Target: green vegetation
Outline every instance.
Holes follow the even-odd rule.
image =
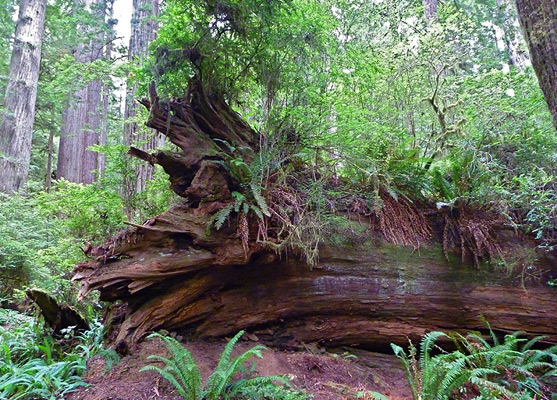
[[[171,355],[170,359],[156,354],[147,357],[152,360],[162,361],[165,365],[164,369],[154,365],[143,366],[142,371],[153,370],[159,373],[173,385],[177,392],[186,400],[199,400],[206,399],[210,400],[227,399],[278,399],[291,400],[308,398],[302,393],[289,390],[289,382],[285,377],[279,376],[236,378],[245,369],[244,364],[252,357],[262,357],[261,352],[266,347],[259,345],[255,346],[235,357],[231,357],[235,345],[245,331],[240,331],[226,345],[212,374],[211,374],[203,384],[200,371],[191,353],[186,349],[174,338],[161,335],[156,333],[149,336],[163,339]]]
[[[150,139],[123,138],[123,123],[144,123],[150,113],[143,109],[124,121],[117,82],[127,75],[137,98],[148,96],[148,84],[153,81],[161,97],[182,96],[194,76],[201,82],[208,97],[219,95],[261,136],[255,149],[236,148],[222,139],[217,144],[223,151],[210,160],[229,174],[231,201],[211,211],[209,229],[222,229],[237,217],[236,235],[241,239],[246,255],[253,240],[280,253],[296,251],[312,266],[318,261],[318,247],[326,240],[343,241],[352,230],[346,214],[367,219],[388,242],[417,248],[435,236],[423,211],[442,214],[441,241],[446,252],[455,250],[478,265],[486,261],[520,275],[524,284],[536,254],[525,255],[524,262],[505,259],[490,229],[497,223],[533,236],[541,251],[557,249],[557,135],[521,36],[514,7],[505,0],[464,0],[439,2],[434,18],[426,18],[422,0],[166,0],[161,8],[157,36],[146,54],[124,61],[126,49],[114,44],[112,1],[101,1],[89,11],[79,1],[49,0],[47,10],[28,184],[18,194],[0,195],[0,297],[3,305],[21,305],[26,288],[39,287],[93,319],[104,306],[94,297],[78,303],[76,286],[70,280],[74,266],[88,257],[86,249],[98,245],[131,222],[139,224],[167,210],[179,197],[168,188],[168,175],[158,166],[142,190],[134,190],[139,162],[126,155],[129,145],[144,146]],[[460,350],[431,356],[435,340],[444,335],[434,332],[423,339],[419,361],[416,348],[393,347],[406,366],[415,398],[447,398],[458,389],[477,390],[482,398],[543,396],[543,374],[554,374],[554,348],[539,353],[515,334],[491,345],[476,334],[455,338]],[[0,393],[7,398],[55,398],[79,386],[85,359],[102,351],[100,327],[87,337],[75,335],[66,343],[58,343],[28,317],[0,309],[0,332],[4,340],[0,370]],[[232,380],[245,359],[229,358],[238,336],[229,343],[213,377],[202,385],[192,356],[169,338],[162,338],[181,361],[161,358],[167,369],[157,369],[185,396],[264,398],[303,398],[274,383],[278,377]],[[99,123],[98,143],[87,148],[102,162],[94,172],[97,181],[88,185],[65,181],[55,168],[67,109],[81,103],[78,92],[93,82],[102,88],[102,104],[94,104]],[[0,45],[0,101],[5,95],[14,30],[15,0],[0,0],[0,31],[5,39]],[[103,34],[102,56],[88,63],[77,59],[75,54]],[[21,323],[10,333],[8,315]],[[260,355],[257,345],[241,357]],[[557,277],[550,276],[547,285],[557,287]],[[104,6],[100,18],[94,13]]]
[[[153,79],[164,96],[185,92],[188,79],[195,75],[202,80],[207,93],[220,93],[261,133],[261,159],[266,159],[260,181],[269,208],[273,208],[273,190],[287,179],[296,183],[304,204],[312,195],[313,188],[339,178],[344,184],[342,192],[360,196],[366,205],[362,213],[376,212],[380,218],[385,192],[398,201],[400,196],[414,203],[441,203],[458,210],[488,209],[502,221],[535,234],[542,247],[551,248],[555,245],[555,152],[557,136],[532,69],[521,64],[519,47],[525,46],[512,22],[516,20],[514,8],[491,1],[440,3],[434,22],[425,19],[421,2],[385,0],[378,4],[349,1],[234,1],[204,2],[172,0],[163,13],[159,38],[152,43],[150,61],[137,71],[138,84]],[[307,211],[312,222],[321,218],[314,215],[347,206],[335,203],[339,189],[319,192],[324,207],[310,201]],[[244,201],[252,195],[250,190],[237,192],[235,201],[215,216],[215,225],[221,226],[232,210],[262,205],[263,201]],[[475,262],[495,256],[497,250],[481,251],[488,243],[479,243],[470,251]],[[501,29],[508,43],[499,45],[494,25]],[[241,158],[231,158],[226,164],[241,162],[236,168],[248,166]],[[462,220],[455,225],[464,235]],[[275,164],[264,156],[272,153]]]
[[[557,345],[543,350],[531,348],[544,337],[539,337],[529,340],[520,338],[521,332],[516,332],[505,336],[504,341],[500,342],[488,324],[492,345],[478,333],[470,333],[465,336],[457,334],[452,338],[458,349],[448,353],[434,343],[440,338],[448,339],[449,336],[441,332],[431,332],[424,336],[420,344],[419,357],[417,355],[418,350],[411,342],[408,353],[399,346],[392,344],[395,355],[402,361],[411,389],[414,400],[435,400],[471,398],[486,400],[504,399],[515,400],[538,399],[550,399],[548,389],[545,385],[549,379],[557,377]]]
[[[23,400],[42,399],[58,399],[70,392],[87,385],[79,376],[85,371],[85,363],[87,359],[95,355],[100,355],[105,357],[107,369],[118,359],[118,355],[114,351],[103,348],[102,342],[104,334],[103,326],[97,323],[91,331],[78,333],[68,330],[64,338],[55,340],[46,333],[46,327],[35,322],[34,318],[9,310],[0,309],[0,394],[3,399]]]

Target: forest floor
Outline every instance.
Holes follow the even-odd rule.
[[[263,358],[250,360],[256,362],[255,373],[262,376],[285,374],[294,376],[292,382],[295,388],[304,390],[316,400],[356,399],[359,392],[372,390],[383,394],[394,400],[410,400],[411,394],[402,367],[398,359],[392,355],[373,353],[356,349],[344,349],[338,353],[330,353],[309,344],[304,351],[295,352],[268,348],[262,352]],[[89,360],[85,378],[90,386],[68,396],[67,400],[178,400],[182,398],[174,392],[170,384],[153,371],[140,372],[141,368],[150,362],[146,358],[151,354],[167,355],[165,345],[157,338],[143,341],[132,354],[121,359],[110,371],[106,371],[104,358],[98,357]],[[224,346],[224,342],[189,341],[183,345],[191,351],[199,366],[205,380],[216,365]],[[257,343],[244,341],[235,346],[235,354],[245,351]],[[359,398],[370,399],[369,395]]]

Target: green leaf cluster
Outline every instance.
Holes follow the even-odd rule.
[[[43,333],[47,327],[35,322],[33,318],[10,310],[0,309],[0,395],[3,399],[16,400],[28,400],[43,399],[48,400],[63,399],[66,394],[88,385],[79,377],[85,370],[87,359],[97,354],[104,356],[109,366],[119,359],[115,351],[104,349],[102,339],[104,335],[104,327],[97,322],[90,331],[77,335],[70,331],[66,333],[68,340],[71,336],[77,345],[72,348]]]
[[[287,388],[289,384],[288,380],[281,376],[257,377],[238,379],[234,378],[242,371],[244,363],[253,357],[262,357],[261,352],[265,347],[260,345],[255,346],[235,357],[231,357],[235,345],[245,331],[240,331],[226,345],[212,374],[203,383],[199,369],[191,353],[173,338],[155,333],[149,337],[157,337],[163,340],[171,354],[170,358],[152,354],[149,359],[163,362],[166,366],[162,368],[155,365],[144,366],[141,371],[152,370],[157,372],[171,383],[178,393],[186,400],[200,400],[204,399],[211,400],[239,398],[252,399],[264,399],[271,395],[276,395],[275,399],[306,399],[305,395],[301,393],[290,392]],[[280,387],[277,383],[284,385]]]
[[[456,351],[446,352],[434,343],[440,338],[450,339],[450,335],[440,332],[431,332],[424,336],[420,344],[419,358],[417,349],[411,342],[408,353],[400,346],[391,344],[395,354],[403,363],[414,400],[446,400],[464,395],[469,391],[472,395],[477,391],[474,399],[481,400],[509,399],[520,400],[539,398],[545,398],[542,381],[557,376],[557,346],[543,350],[536,349],[532,347],[544,337],[539,337],[529,340],[518,338],[524,332],[516,332],[506,336],[501,343],[487,323],[493,344],[491,344],[478,333],[470,333],[466,336],[454,334],[453,339],[457,347]]]

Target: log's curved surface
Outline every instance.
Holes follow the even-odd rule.
[[[405,344],[409,336],[416,339],[431,330],[478,330],[484,328],[483,317],[500,333],[524,329],[531,335],[546,335],[548,341],[557,341],[556,289],[545,284],[549,278],[557,276],[555,258],[546,260],[537,279],[522,286],[511,279],[503,279],[500,271],[491,272],[453,259],[448,261],[439,245],[418,246],[435,231],[446,232],[456,232],[463,255],[465,241],[470,242],[478,231],[483,241],[475,242],[474,258],[501,251],[502,247],[485,245],[496,236],[490,226],[479,228],[477,219],[459,231],[457,215],[438,215],[438,221],[429,223],[423,214],[417,213],[409,202],[399,209],[392,198],[389,206],[419,226],[406,231],[409,240],[396,240],[396,220],[382,219],[391,242],[413,245],[413,250],[386,243],[375,235],[371,226],[354,222],[361,233],[339,245],[322,245],[318,263],[311,268],[299,257],[271,251],[255,241],[261,228],[256,219],[244,220],[244,233],[249,233],[249,244],[238,229],[240,216],[232,212],[221,230],[208,229],[216,212],[231,204],[231,194],[242,186],[222,165],[223,160],[238,156],[230,148],[240,152],[246,163],[258,150],[259,136],[218,96],[205,93],[199,82],[193,81],[184,99],[160,101],[152,85],[150,99],[142,102],[151,111],[147,125],[166,135],[182,151],[147,153],[134,148],[129,153],[148,162],[160,164],[170,176],[171,188],[185,199],[183,203],[141,225],[135,225],[89,252],[91,259],[76,266],[74,279],[82,282],[81,297],[93,290],[99,290],[101,299],[121,303],[112,324],[115,342],[131,345],[153,330],[164,329],[203,338],[232,335],[244,328],[266,342],[284,346],[296,346],[302,342],[321,342],[332,345],[386,346],[391,342]]]
[[[141,241],[147,248],[130,246],[126,251],[126,258],[107,264],[85,279],[87,290],[100,289],[102,299],[126,301],[127,311],[116,338],[132,345],[149,331],[162,328],[203,338],[232,335],[241,329],[246,329],[268,343],[295,348],[301,342],[319,342],[330,345],[360,345],[370,347],[382,347],[392,342],[405,344],[408,336],[415,339],[432,330],[454,330],[462,332],[485,329],[483,318],[489,321],[494,329],[501,332],[524,330],[531,335],[546,335],[548,341],[557,342],[556,289],[542,283],[522,287],[510,281],[501,281],[501,272],[489,272],[462,263],[456,259],[447,262],[440,247],[424,248],[418,253],[409,249],[379,242],[353,246],[323,247],[318,265],[311,269],[296,257],[280,257],[264,251],[250,253],[247,260],[240,243],[222,241],[212,250],[196,249],[194,242],[180,240],[182,234],[171,231],[165,235],[149,226],[144,232]]]

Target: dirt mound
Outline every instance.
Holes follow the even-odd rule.
[[[309,344],[304,352],[292,352],[269,348],[263,352],[263,359],[256,359],[256,374],[264,376],[268,375],[287,374],[294,376],[292,383],[296,388],[305,390],[312,395],[314,400],[352,399],[361,391],[371,390],[383,393],[393,400],[406,400],[411,398],[402,367],[394,356],[372,353],[354,349],[341,350],[337,353],[328,353]],[[166,355],[166,348],[159,339],[148,339],[138,345],[132,355],[125,357],[108,372],[103,358],[94,358],[89,361],[85,379],[91,386],[69,395],[66,400],[178,400],[182,398],[174,392],[170,384],[153,371],[140,372],[141,368],[148,363],[147,357],[151,354]],[[210,343],[201,341],[191,341],[183,344],[194,356],[204,377],[208,376],[216,365],[219,357],[224,346],[223,342]],[[239,353],[253,346],[254,342],[241,342],[236,345],[235,351]]]

